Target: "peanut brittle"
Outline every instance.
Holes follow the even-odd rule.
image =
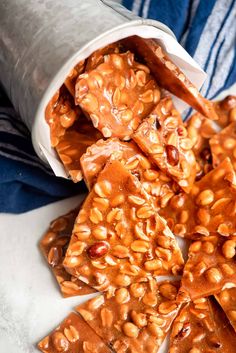
[[[79,75],[82,74],[85,68],[85,60],[83,60],[77,64],[71,71],[67,77],[64,83],[66,87],[72,96],[73,98],[75,95],[75,87],[76,81]]]
[[[91,123],[85,118],[77,120],[72,127],[66,130],[64,134],[60,139],[56,147],[55,148],[66,170],[72,179],[74,183],[81,181],[83,177],[81,169],[80,160],[81,156],[86,152],[86,149],[102,137],[99,131],[95,129]]]
[[[236,120],[236,97],[232,96],[227,96],[226,98],[220,101],[214,103],[215,109],[217,113],[218,117],[217,123],[206,118],[199,113],[194,113],[188,120],[185,124],[189,136],[193,143],[193,150],[197,163],[197,174],[196,178],[197,180],[201,179],[203,175],[207,174],[212,168],[212,152],[210,148],[210,140],[213,136],[218,134],[222,128],[226,126],[232,122]],[[220,160],[223,161],[224,157]]]
[[[176,274],[181,271],[183,263],[182,255],[174,237],[164,221],[159,216],[151,204],[147,195],[137,178],[130,173],[119,161],[111,161],[99,175],[96,183],[84,203],[74,225],[73,234],[63,264],[68,272],[84,281],[97,290],[111,290],[118,287],[125,287],[136,281],[145,281],[154,276],[169,274]]]
[[[74,106],[73,100],[71,96],[67,90],[64,85],[59,89],[48,104],[45,111],[45,118],[50,128],[50,133],[51,143],[52,147],[56,147],[59,143],[60,139],[65,133],[66,129],[72,126],[82,113],[79,108]]]
[[[213,300],[206,298],[200,298],[192,302],[187,303],[181,310],[173,324],[170,340],[170,348],[169,353],[233,353],[235,348],[236,341],[236,337],[233,331],[223,313],[219,309]]]
[[[82,156],[80,161],[83,174],[86,184],[90,190],[96,181],[98,175],[111,156],[113,159],[117,159],[134,175],[139,179],[146,192],[151,196],[153,203],[158,210],[161,207],[165,207],[167,203],[176,192],[177,188],[171,179],[150,162],[142,153],[142,152],[134,142],[123,142],[116,138],[112,138],[105,140],[100,140],[87,149],[86,153]]]
[[[173,178],[179,185],[183,189],[187,192],[189,192],[195,180],[196,172],[196,163],[194,155],[192,151],[192,141],[188,138],[187,131],[185,128],[180,115],[174,107],[170,96],[162,99],[149,116],[148,118],[144,119],[132,137],[138,145],[163,172],[165,172]]]
[[[217,124],[224,128],[232,122],[235,122],[236,120],[236,96],[230,95],[228,96],[226,96],[223,100],[215,102],[214,103],[215,109],[219,118],[218,117]]]
[[[191,140],[193,144],[193,148],[192,149],[196,159],[197,165],[196,180],[199,180],[212,169],[212,157],[209,142],[210,138],[216,134],[217,130],[217,125],[212,121],[206,118],[198,113],[194,113],[188,120],[185,124],[185,126],[188,132],[188,135]]]
[[[201,237],[190,245],[188,256],[188,260],[185,266],[181,283],[180,293],[189,297],[193,300],[199,298],[219,293],[223,289],[236,286],[236,263],[235,258],[236,240],[236,236],[224,237],[213,234],[206,237]]]
[[[153,39],[142,38],[138,36],[134,36],[124,39],[122,42],[125,46],[137,54],[143,59],[150,69],[158,84],[187,103],[205,116],[213,120],[217,120],[218,117],[214,109],[213,103],[202,97],[197,89],[189,80],[185,75],[172,61],[158,44],[157,40]]]
[[[221,235],[226,236],[236,233],[236,189],[235,174],[231,163],[229,159],[225,159],[218,167],[207,174],[199,181],[195,183],[189,195],[181,193],[172,197],[166,208],[160,210],[160,215],[167,220],[167,222],[174,234],[192,239],[196,238],[195,233],[207,236],[212,232],[217,232]]]
[[[231,288],[229,289],[225,289],[219,293],[214,296],[223,309],[229,320],[235,331],[236,331],[236,288]]]
[[[73,181],[76,182],[82,180],[82,174],[80,164],[80,159],[81,157],[88,147],[102,137],[99,131],[94,128],[92,124],[83,114],[79,108],[74,106],[73,100],[71,96],[64,86],[56,93],[46,108],[46,118],[50,127],[51,143],[57,152],[67,172]]]
[[[83,282],[67,273],[62,265],[66,250],[68,246],[71,237],[72,231],[77,214],[78,214],[79,208],[74,209],[76,210],[71,211],[65,215],[59,217],[51,222],[50,227],[44,235],[40,242],[40,248],[48,263],[60,287],[63,296],[65,297],[88,294],[95,291]]]
[[[38,348],[44,353],[56,353],[60,352],[77,353],[111,353],[110,349],[106,346],[100,338],[90,327],[78,314],[74,313],[70,313],[66,319],[51,333],[38,343]]]
[[[160,90],[150,74],[147,66],[138,63],[134,61],[134,55],[129,52],[121,54],[109,54],[104,57],[104,62],[100,64],[94,69],[79,76],[76,85],[75,101],[90,117],[94,126],[100,130],[105,138],[111,137],[118,137],[125,140],[129,139],[133,132],[138,126],[142,118],[148,115],[160,98]]]
[[[92,299],[76,308],[76,309],[97,334],[118,353],[136,353],[143,352],[150,353],[157,352],[166,335],[169,330],[173,320],[177,314],[179,307],[175,300],[178,290],[178,283],[165,281],[158,283],[153,279],[149,282],[145,283],[135,283],[126,288],[121,288],[116,290],[113,297],[109,298],[104,294]]]
[[[97,66],[104,62],[104,57],[109,54],[116,54],[120,53],[120,51],[121,47],[119,42],[115,42],[115,43],[110,44],[96,51],[88,57],[85,70],[88,71],[95,69]]]
[[[234,168],[235,171],[236,169],[236,122],[232,122],[231,124],[224,129],[219,133],[214,135],[210,140],[211,154],[212,152],[213,160],[213,166],[216,167],[226,158],[229,157]]]

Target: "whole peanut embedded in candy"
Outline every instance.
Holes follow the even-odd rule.
[[[104,242],[96,242],[87,249],[88,256],[92,259],[95,259],[103,257],[108,251],[108,244]]]
[[[179,154],[178,150],[175,146],[171,145],[166,145],[166,149],[167,159],[168,163],[172,165],[172,166],[176,166],[178,164],[179,160]]]

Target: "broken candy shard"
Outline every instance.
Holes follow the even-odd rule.
[[[160,101],[150,115],[142,121],[138,128],[133,135],[134,140],[140,148],[150,159],[155,164],[165,173],[172,177],[185,192],[189,193],[195,180],[196,172],[196,162],[194,154],[192,150],[193,144],[191,140],[188,137],[187,131],[181,119],[181,117],[173,105],[172,99],[170,97],[166,97],[160,100]]]
[[[107,296],[106,294],[98,296],[79,306],[76,309],[96,333],[110,346],[117,352],[127,353],[132,352],[157,352],[171,326],[173,320],[178,313],[179,307],[175,300],[178,292],[179,282],[169,281],[158,282],[154,279],[144,283],[134,283],[126,288],[115,289],[112,297]]]
[[[185,75],[171,60],[159,45],[155,39],[145,39],[137,36],[133,36],[121,41],[124,45],[142,58],[150,69],[158,84],[187,103],[203,115],[213,120],[217,120],[218,117],[215,111],[213,102],[209,101],[201,96],[201,95],[197,89],[189,80]]]
[[[170,231],[165,222],[157,213],[137,178],[130,173],[119,161],[113,161],[108,163],[104,169],[99,175],[96,183],[83,204],[75,223],[71,240],[63,264],[68,272],[84,281],[95,289],[104,291],[112,288],[125,287],[136,281],[150,278],[160,275],[175,274],[180,273],[183,265],[183,258],[174,236]]]
[[[42,238],[40,242],[40,249],[44,256],[60,287],[63,296],[68,297],[78,295],[82,295],[92,293],[95,291],[83,282],[72,276],[66,272],[62,264],[64,259],[66,249],[67,249],[71,236],[75,220],[79,210],[79,207],[75,209],[64,215],[59,217],[50,223],[49,229],[48,229]]]
[[[226,288],[236,286],[236,265],[235,258],[236,236],[223,237],[216,234],[213,234],[208,236],[202,237],[191,244],[189,248],[188,259],[184,269],[181,285],[180,292],[193,300],[218,293]]]
[[[110,349],[106,346],[100,338],[90,327],[78,314],[74,313],[70,313],[58,327],[52,332],[38,343],[38,348],[44,353],[56,353],[60,352],[77,353],[89,353],[93,352],[100,353],[111,353]]]

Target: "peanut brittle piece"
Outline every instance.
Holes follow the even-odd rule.
[[[158,210],[161,207],[165,207],[168,202],[178,189],[177,185],[165,174],[150,162],[142,153],[142,152],[133,141],[129,142],[120,141],[118,138],[111,138],[104,141],[105,140],[100,140],[87,149],[85,154],[82,156],[80,161],[83,174],[85,181],[90,190],[96,181],[98,175],[110,158],[119,160],[129,171],[139,179],[146,192],[151,196],[153,203]]]
[[[175,300],[178,290],[178,282],[157,282],[153,280],[145,283],[134,283],[126,288],[121,288],[116,290],[113,297],[109,298],[105,294],[97,297],[77,307],[76,309],[91,327],[104,341],[107,344],[113,348],[115,352],[120,353],[133,352],[131,353],[147,352],[145,353],[157,352],[171,326],[172,322],[177,314],[179,307]]]
[[[131,36],[122,41],[125,46],[137,54],[143,59],[150,69],[158,84],[187,103],[205,116],[213,120],[217,120],[218,117],[214,109],[213,103],[202,97],[197,89],[189,80],[181,70],[174,64],[155,39],[148,39],[137,36]]]
[[[226,158],[229,157],[234,168],[235,171],[236,169],[236,122],[232,122],[231,124],[224,129],[219,133],[214,135],[210,140],[211,154],[212,152],[213,160],[213,166],[216,167]]]
[[[80,166],[80,159],[81,157],[88,147],[102,137],[99,131],[94,128],[92,124],[83,114],[79,107],[75,107],[72,97],[65,87],[64,85],[54,96],[48,104],[45,112],[46,120],[50,127],[51,143],[52,147],[54,147],[68,174],[74,182],[82,181],[82,174]]]
[[[206,118],[199,113],[194,113],[188,120],[185,124],[189,136],[193,143],[193,150],[197,163],[197,171],[196,180],[199,180],[212,169],[212,155],[210,147],[210,140],[213,136],[218,134],[222,128],[235,121],[236,119],[236,96],[228,96],[223,100],[213,103],[218,116],[218,121],[214,122]]]
[[[205,237],[201,237],[189,246],[188,260],[184,268],[180,292],[193,300],[199,298],[219,293],[223,289],[236,286],[236,263],[235,258],[236,236],[222,237],[215,234]]]
[[[96,51],[88,57],[86,65],[86,71],[89,71],[94,69],[99,65],[104,62],[104,57],[109,54],[116,54],[120,53],[121,46],[119,42],[115,42],[115,43],[110,44]]]
[[[191,140],[193,144],[193,148],[192,149],[196,159],[197,165],[196,180],[199,180],[212,169],[212,156],[209,143],[210,138],[214,136],[219,128],[214,122],[206,118],[199,113],[195,113],[186,121],[185,126],[188,132],[188,135]]]
[[[218,117],[217,124],[219,124],[223,128],[227,126],[232,122],[235,122],[236,120],[236,96],[230,95],[228,96],[226,96],[223,100],[215,102],[214,103],[215,109],[219,118]]]
[[[66,87],[72,96],[73,98],[75,95],[75,87],[76,81],[79,75],[83,73],[85,68],[85,60],[83,60],[77,64],[71,71],[67,77],[64,83]]]
[[[170,340],[170,348],[169,353],[231,353],[235,351],[236,336],[229,324],[224,314],[215,302],[208,298],[199,298],[193,302],[189,302],[182,308],[173,324]]]
[[[129,139],[133,132],[138,126],[142,118],[148,115],[160,98],[160,90],[150,74],[149,68],[134,61],[134,55],[129,52],[121,54],[109,54],[104,57],[104,62],[100,64],[94,69],[79,76],[76,85],[75,101],[90,117],[93,123],[94,127],[99,129],[105,138],[112,137],[118,137],[125,140]]]
[[[95,291],[83,282],[67,273],[64,268],[62,264],[64,259],[65,253],[69,243],[71,236],[75,220],[78,214],[79,208],[74,209],[76,210],[71,211],[65,215],[59,217],[53,221],[51,223],[48,230],[44,235],[40,242],[40,248],[58,283],[60,287],[62,295],[65,297],[88,294]]]
[[[171,97],[167,97],[162,99],[149,116],[148,118],[144,119],[132,137],[144,153],[148,155],[153,162],[164,172],[171,176],[185,192],[189,192],[195,180],[196,172],[196,163],[192,148],[192,142],[188,137],[187,132],[181,119],[181,117],[173,105]]]
[[[45,113],[45,118],[50,128],[51,146],[56,147],[59,142],[61,137],[65,134],[66,129],[72,126],[82,113],[79,108],[74,106],[73,99],[67,90],[65,86],[62,86],[55,94],[49,102],[46,108]]]
[[[44,353],[56,353],[60,352],[77,353],[111,353],[110,349],[108,348],[100,338],[90,327],[78,314],[74,313],[70,313],[64,321],[52,332],[41,341],[38,344],[38,348]]]
[[[71,178],[75,183],[80,181],[83,177],[81,169],[80,160],[81,156],[86,152],[86,149],[102,137],[99,131],[95,129],[91,123],[85,118],[77,120],[72,127],[66,130],[64,134],[60,139],[56,147],[55,148],[58,154],[60,159]]]
[[[137,178],[130,173],[119,161],[113,161],[108,163],[104,169],[99,175],[96,183],[86,199],[79,213],[75,223],[71,240],[63,264],[68,272],[82,280],[95,289],[104,291],[119,287],[125,287],[136,281],[143,281],[159,275],[176,274],[182,270],[183,260],[181,252],[173,235],[162,218],[161,219],[151,204],[147,195]]]
[[[235,174],[231,163],[229,159],[225,159],[218,167],[207,174],[199,181],[195,183],[189,195],[181,193],[172,197],[166,208],[160,210],[160,215],[167,220],[167,222],[174,234],[192,239],[196,238],[195,233],[207,236],[212,232],[216,232],[223,236],[227,236],[231,234],[236,234],[236,189]]]
[[[236,288],[228,288],[230,289],[225,289],[219,293],[214,296],[223,309],[229,320],[235,331],[236,331]]]

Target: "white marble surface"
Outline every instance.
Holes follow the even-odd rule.
[[[78,204],[78,198],[72,198],[43,207],[37,210],[20,215],[0,215],[0,353],[29,353],[38,352],[34,344],[43,337],[61,321],[81,300],[85,300],[86,296],[82,298],[75,297],[65,299],[61,297],[56,283],[53,279],[44,259],[41,255],[38,247],[38,243],[41,237],[47,228],[50,221],[60,215],[65,213]]]

